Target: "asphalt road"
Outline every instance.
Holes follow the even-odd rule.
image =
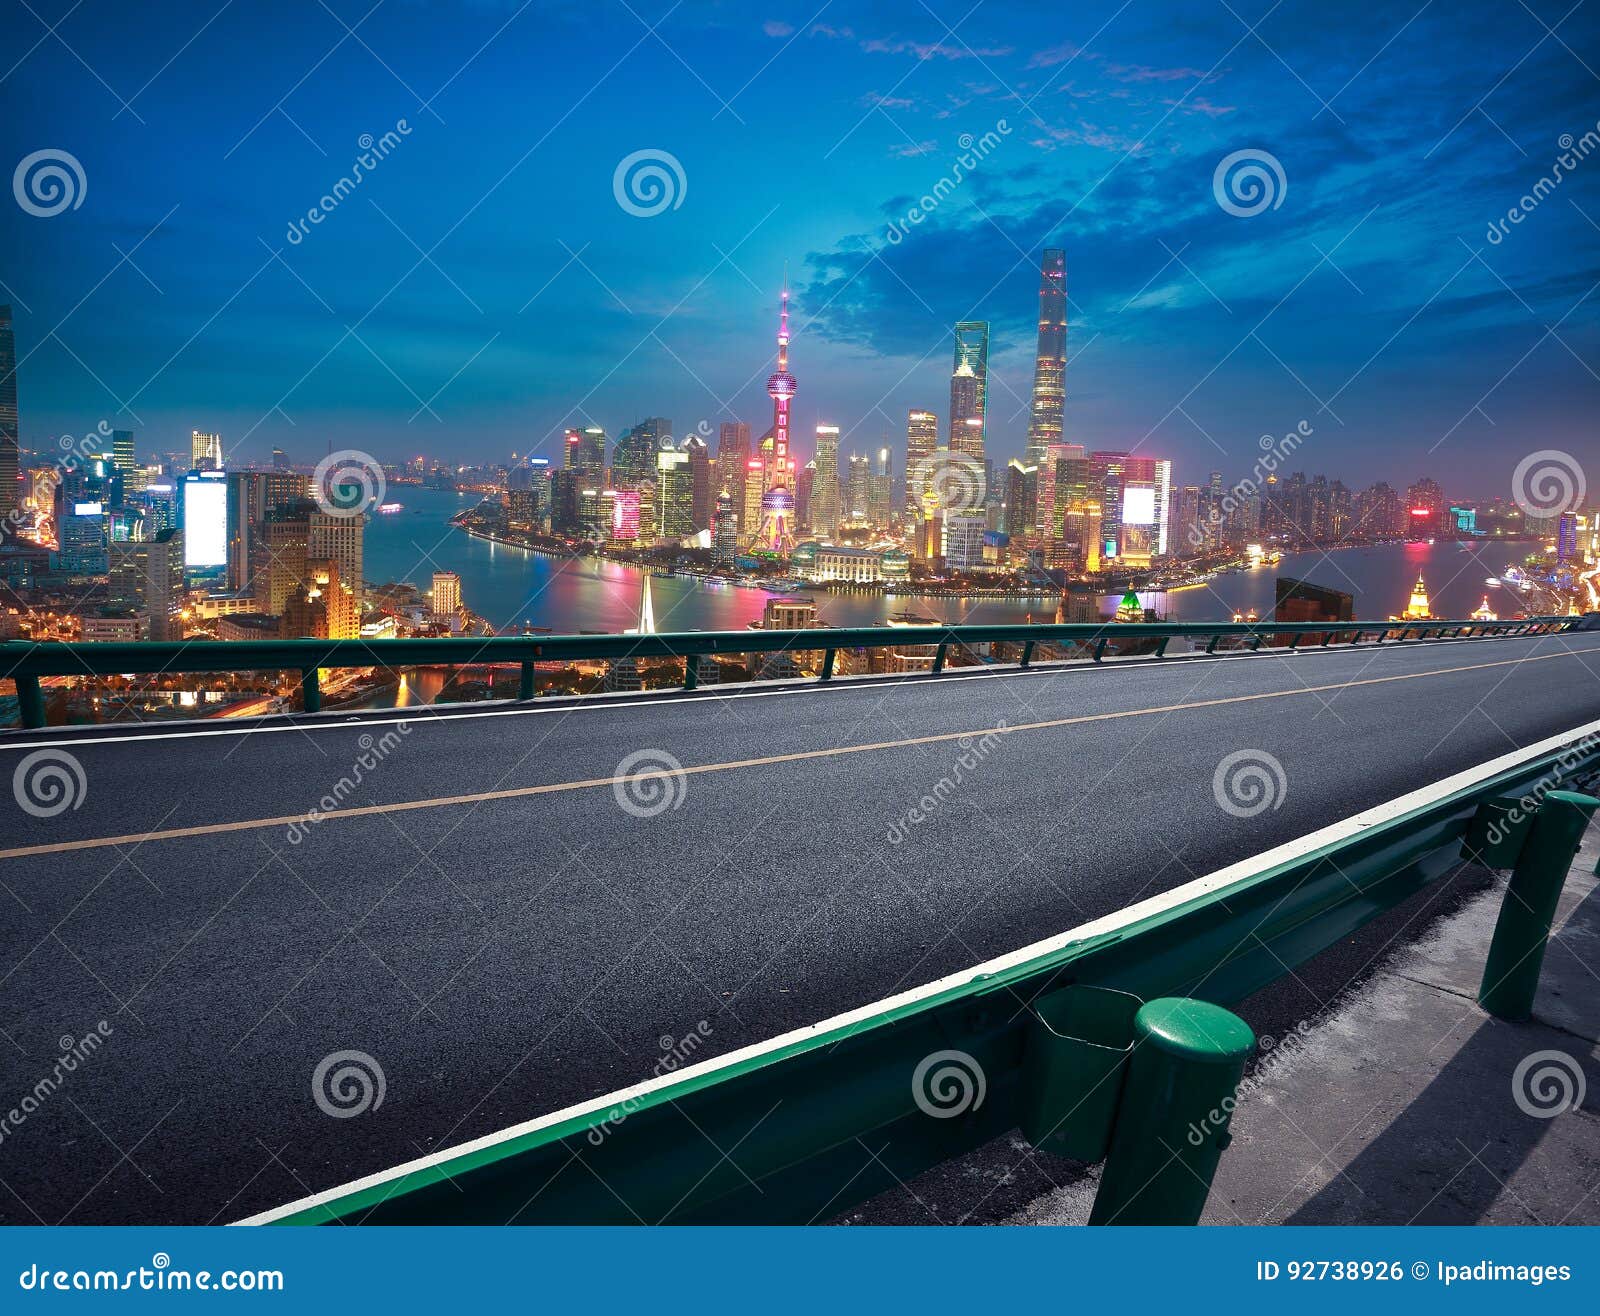
[[[910,679],[515,709],[304,721],[299,724],[0,735],[0,771],[46,792],[49,749],[77,806],[43,818],[0,795],[0,1223],[227,1222],[647,1077],[672,1041],[698,1033],[697,1058],[745,1045],[1041,939],[1474,764],[1600,716],[1600,634]],[[350,1118],[325,1114],[312,1085],[319,1062],[339,1051],[365,1052],[383,1070],[383,1101]],[[1219,762],[1241,752],[1282,765],[1257,778],[1274,803],[1248,818],[1220,808],[1213,787]],[[99,1030],[100,1044],[61,1071],[62,1044]],[[646,750],[627,770],[686,770],[617,788],[619,764]],[[327,795],[342,797],[320,822],[292,824]]]

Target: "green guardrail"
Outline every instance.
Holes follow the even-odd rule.
[[[374,667],[392,670],[421,666],[519,665],[519,699],[535,697],[537,665],[589,659],[678,658],[685,660],[684,689],[696,688],[700,658],[719,654],[822,652],[820,681],[832,681],[838,651],[883,648],[933,648],[930,673],[942,673],[950,650],[1002,642],[1020,645],[1019,665],[1030,666],[1040,645],[1082,647],[1094,661],[1130,649],[1162,658],[1172,638],[1206,639],[1209,654],[1226,638],[1256,649],[1272,637],[1287,637],[1292,649],[1304,642],[1360,644],[1369,635],[1376,642],[1556,633],[1581,625],[1586,619],[1562,616],[1487,622],[1465,620],[1314,622],[953,625],[621,635],[603,634],[529,637],[149,642],[92,644],[7,642],[0,644],[0,677],[14,680],[24,728],[47,725],[42,678],[202,672],[298,671],[304,711],[321,711],[320,670]]]
[[[1286,858],[1270,856],[1149,915],[1113,916],[1053,942],[856,1012],[264,1214],[245,1223],[803,1223],[832,1217],[947,1160],[1019,1128],[1035,1148],[1105,1165],[1091,1223],[1193,1223],[1204,1204],[1254,1037],[1224,1006],[1240,1002],[1473,858],[1492,867],[1515,867],[1514,889],[1538,893],[1534,919],[1506,915],[1485,977],[1484,998],[1532,996],[1524,963],[1542,950],[1555,898],[1594,800],[1551,789],[1600,770],[1600,722],[1486,766],[1452,789],[1394,812],[1372,811],[1337,839]]]

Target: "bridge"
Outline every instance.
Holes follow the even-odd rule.
[[[1493,800],[1588,769],[1600,710],[1600,637],[1584,618],[1533,622],[982,628],[694,636],[562,637],[482,642],[283,642],[277,645],[4,646],[0,658],[29,726],[2,734],[0,892],[0,1093],[36,1095],[0,1140],[0,1223],[221,1222],[249,1219],[823,1219],[941,1158],[1030,1121],[1021,1033],[1045,993],[1083,984],[1235,1002],[1447,872]],[[312,711],[322,669],[368,662],[507,661],[522,666],[529,696],[541,664],[580,654],[688,658],[684,690],[203,723],[44,727],[40,680],[74,671],[297,669]],[[914,1059],[946,1050],[982,1060],[991,1098],[957,1120],[909,1123]],[[693,659],[706,653],[828,647],[823,680],[700,686]],[[931,672],[908,677],[832,677],[834,649],[921,642],[937,647]],[[900,1131],[895,1156],[868,1154],[850,1140],[872,1128]],[[992,661],[957,667],[946,656],[982,650]]]

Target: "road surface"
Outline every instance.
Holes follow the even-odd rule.
[[[1437,779],[1600,716],[1600,635],[1577,634],[873,681],[464,710],[417,710],[242,726],[114,727],[0,735],[0,824],[0,1223],[230,1221],[645,1078],[686,1037],[700,1059],[824,1018],[1049,936]],[[319,1064],[349,1050],[382,1069],[382,1088],[314,1089]]]

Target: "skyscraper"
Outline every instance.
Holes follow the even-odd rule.
[[[584,428],[571,428],[566,431],[564,469],[577,473],[580,487],[597,490],[605,484],[606,436],[603,428],[593,426]]]
[[[133,431],[125,430],[113,430],[112,435],[112,444],[113,464],[116,471],[125,477],[132,476],[137,469],[135,450],[135,436]]]
[[[1041,260],[1036,368],[1025,460],[1029,464],[1038,464],[1048,446],[1061,441],[1063,433],[1065,384],[1067,308],[1065,257],[1062,249],[1045,249]]]
[[[815,475],[811,494],[810,521],[813,533],[825,539],[831,539],[836,533],[841,518],[840,473],[838,445],[840,430],[837,425],[819,424],[816,428],[816,440]]]
[[[965,321],[956,323],[952,377],[961,374],[964,365],[975,380],[975,396],[972,410],[961,415],[962,420],[974,415],[981,423],[986,421],[987,358],[989,342],[989,327],[987,322]],[[952,425],[958,417],[952,407]]]
[[[938,446],[938,421],[934,412],[912,408],[908,413],[907,431],[906,506],[914,510],[918,506],[923,489],[931,478],[933,458]]]
[[[630,485],[655,480],[656,456],[665,442],[670,443],[672,435],[672,422],[668,418],[648,417],[623,432],[615,446],[612,463],[613,485]]]
[[[744,525],[743,515],[748,461],[751,455],[750,428],[746,422],[723,422],[720,427],[718,449],[716,457],[716,475],[720,488],[730,493],[733,503],[735,518],[740,530],[751,534],[756,527]]]
[[[768,378],[768,392],[774,403],[774,420],[771,432],[772,449],[764,475],[765,490],[761,501],[761,526],[758,536],[758,546],[780,554],[793,548],[794,508],[793,478],[795,465],[789,454],[790,405],[796,390],[796,380],[788,369],[788,291],[786,285],[782,294],[778,340],[777,370]]]
[[[0,305],[0,542],[11,537],[20,503],[19,470],[19,422],[15,344],[10,305]]]
[[[220,434],[202,432],[194,429],[191,435],[191,470],[220,470],[223,465],[222,443]]]
[[[110,545],[108,571],[108,597],[113,607],[148,614],[148,635],[151,640],[173,640],[182,638],[178,612],[182,602],[184,573],[182,531],[164,529],[148,540],[115,542]]]

